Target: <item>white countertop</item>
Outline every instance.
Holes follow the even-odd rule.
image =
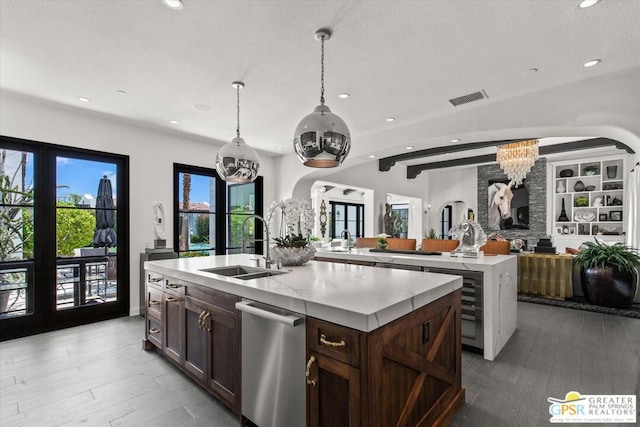
[[[353,248],[349,251],[343,248],[318,248],[315,255],[316,257],[329,258],[339,260],[348,260],[405,265],[437,267],[462,270],[483,271],[488,267],[492,267],[506,261],[515,259],[516,255],[484,255],[476,258],[472,257],[451,256],[449,252],[444,252],[440,255],[407,254],[390,252],[373,252],[368,248]]]
[[[462,278],[457,276],[401,270],[387,269],[314,261],[309,261],[305,266],[283,267],[285,274],[250,280],[242,280],[201,271],[203,269],[233,265],[255,266],[254,260],[260,255],[239,254],[235,255],[185,258],[145,262],[145,269],[175,278],[215,289],[363,331],[369,332],[462,287]]]

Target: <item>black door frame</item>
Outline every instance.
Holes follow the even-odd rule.
[[[129,156],[4,136],[0,136],[0,147],[11,150],[32,152],[34,156],[34,250],[33,269],[34,273],[33,286],[34,310],[32,314],[4,318],[0,318],[0,341],[129,315],[130,305],[129,190]],[[58,156],[76,158],[86,160],[114,162],[117,166],[116,184],[118,189],[117,224],[118,237],[117,250],[117,301],[100,304],[93,304],[60,310],[56,309],[56,273],[57,265],[56,228],[56,160]]]

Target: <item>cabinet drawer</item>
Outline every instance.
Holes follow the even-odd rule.
[[[146,332],[147,340],[162,350],[164,332],[163,334],[162,322],[160,319],[152,316],[146,316],[146,324],[147,328]]]
[[[186,295],[212,306],[212,310],[235,319],[239,318],[238,310],[235,308],[235,304],[241,300],[241,298],[234,295],[200,286],[189,284],[186,289]]]
[[[180,296],[184,295],[185,284],[183,281],[170,277],[166,277],[163,290],[167,293],[180,297]]]
[[[363,337],[362,333],[356,330],[313,318],[308,318],[307,325],[307,341],[309,349],[356,367],[360,367],[360,357],[361,345],[360,341]]]
[[[151,287],[155,289],[160,290],[163,288],[163,283],[164,279],[162,275],[157,273],[147,271],[146,279],[146,283],[147,287]]]
[[[152,287],[147,286],[147,313],[158,318],[161,318],[161,312],[163,301],[163,292]]]

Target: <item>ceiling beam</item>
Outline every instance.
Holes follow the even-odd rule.
[[[387,171],[399,161],[403,161],[457,152],[490,147],[518,141],[522,141],[522,139],[518,139],[516,140],[510,140],[490,141],[466,143],[454,145],[435,147],[387,157],[379,159],[379,171]]]
[[[636,153],[625,144],[618,141],[607,138],[596,138],[594,139],[576,141],[539,147],[539,155],[542,156],[566,152],[613,146],[618,149],[623,150],[630,154]],[[416,165],[407,166],[407,179],[415,179],[423,170],[428,170],[492,162],[496,162],[496,155],[493,154],[477,156],[427,163]]]

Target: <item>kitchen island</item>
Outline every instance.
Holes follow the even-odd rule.
[[[517,257],[513,255],[480,256],[476,258],[452,256],[447,252],[430,255],[416,251],[385,251],[365,249],[321,248],[316,252],[315,259],[327,261],[392,268],[409,268],[419,270],[463,275],[465,284],[462,293],[462,312],[463,324],[462,343],[479,350],[487,360],[494,360],[516,329],[517,323]]]
[[[462,279],[457,276],[311,261],[300,267],[286,267],[267,276],[247,280],[215,273],[228,266],[255,266],[256,255],[234,255],[145,262],[147,285],[147,315],[146,348],[155,348],[238,413],[244,412],[239,385],[241,319],[234,305],[245,299],[303,315],[306,320],[306,367],[294,373],[307,383],[306,402],[306,425],[336,425],[347,422],[354,426],[419,425],[446,425],[464,401],[464,389],[461,384],[460,298]]]

